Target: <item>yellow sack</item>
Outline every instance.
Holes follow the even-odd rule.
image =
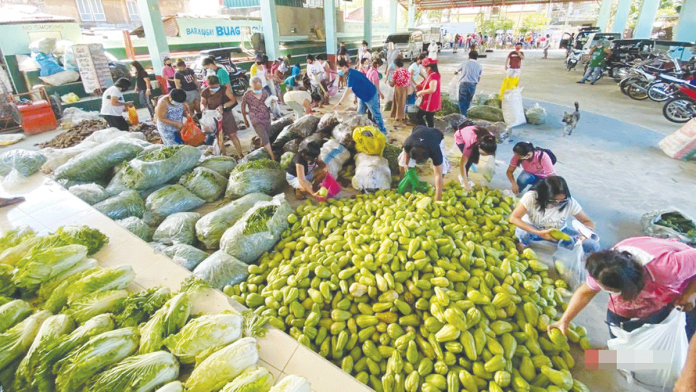
[[[511,77],[507,76],[509,77],[505,77],[501,86],[500,93],[499,95],[501,100],[503,100],[504,94],[506,91],[517,87],[519,82],[519,77]]]
[[[381,155],[386,143],[386,136],[373,126],[366,126],[364,127],[358,127],[354,129],[352,136],[355,143],[357,151],[370,155]]]

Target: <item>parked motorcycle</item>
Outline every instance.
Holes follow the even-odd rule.
[[[663,107],[663,115],[668,120],[675,123],[685,123],[696,117],[696,86],[689,84],[681,84],[674,97],[668,100]]]
[[[648,98],[656,102],[664,102],[673,97],[679,90],[679,86],[689,83],[689,80],[677,78],[666,74],[661,74],[657,76],[656,80],[651,83],[648,88]],[[692,79],[690,75],[688,79]]]
[[[571,49],[570,53],[566,59],[566,63],[567,71],[570,71],[576,68],[577,64],[579,63],[582,58],[583,53],[582,50],[578,49]]]

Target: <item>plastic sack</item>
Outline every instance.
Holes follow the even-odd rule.
[[[317,126],[317,132],[326,134],[330,134],[334,127],[339,123],[336,112],[331,112],[323,115],[320,120]]]
[[[696,245],[696,224],[694,220],[677,210],[672,209],[670,210],[659,210],[648,213],[642,216],[641,220],[641,224],[646,235],[659,238],[675,238],[685,243],[692,245]]]
[[[75,185],[69,188],[69,192],[76,196],[87,203],[93,205],[102,201],[108,198],[109,194],[102,186],[92,183],[93,184]]]
[[[184,143],[191,146],[198,146],[205,142],[207,136],[201,130],[195,123],[191,117],[186,122],[181,130],[181,137]]]
[[[8,189],[15,188],[20,186],[28,182],[27,178],[19,173],[16,169],[12,169],[8,175],[0,178],[2,178],[2,183],[1,181],[2,186]]]
[[[280,160],[280,164],[282,169],[285,170],[291,165],[293,160],[295,156],[295,153],[291,152],[286,152],[284,153],[283,153]]]
[[[158,216],[165,217],[180,212],[185,212],[199,207],[206,202],[190,192],[182,186],[177,184],[163,187],[154,192],[147,197],[145,204],[148,210]]]
[[[355,158],[356,168],[355,175],[352,180],[352,186],[357,190],[365,192],[375,192],[382,189],[386,190],[391,188],[391,171],[389,167],[389,162],[384,158],[380,156],[373,156],[362,153],[358,153]]]
[[[230,174],[227,189],[225,195],[226,197],[235,199],[253,193],[258,193],[273,194],[280,190],[286,184],[285,173],[278,162],[273,161],[266,159],[254,161],[236,166]]]
[[[583,246],[581,241],[578,241],[573,244],[573,248],[569,249],[559,243],[556,250],[553,254],[552,257],[556,270],[563,280],[565,280],[573,290],[574,290],[587,280],[588,273],[585,267]]]
[[[502,110],[505,123],[510,127],[514,127],[526,123],[522,95],[522,88],[515,88],[506,92],[503,99],[503,105]]]
[[[111,169],[124,161],[133,159],[137,154],[143,150],[142,146],[134,140],[126,138],[119,138],[109,142],[103,143],[72,158],[53,172],[57,179],[65,179],[83,181],[92,181],[105,180]]]
[[[193,275],[209,283],[214,288],[221,290],[228,285],[233,285],[243,282],[249,275],[248,270],[248,265],[234,257],[221,250],[214,253],[201,262],[193,271]]]
[[[50,174],[57,168],[65,163],[72,158],[98,145],[98,143],[94,142],[83,141],[77,145],[71,147],[60,149],[48,147],[40,150],[41,154],[46,157],[46,162],[41,166],[40,170],[46,174]]]
[[[318,124],[320,120],[319,118],[311,114],[307,114],[297,120],[292,124],[285,127],[272,144],[274,150],[282,148],[288,141],[298,138],[305,138],[313,134],[317,129]]]
[[[195,167],[193,171],[181,177],[179,183],[182,185],[194,194],[208,202],[212,202],[221,198],[226,190],[227,183],[227,179],[215,171],[201,167]]]
[[[386,136],[375,127],[371,126],[367,126],[355,128],[352,135],[357,152],[372,155],[381,155],[386,143]]]
[[[475,94],[472,100],[471,104],[472,106],[477,105],[481,105],[481,106],[485,105],[485,103],[490,97],[489,95],[482,92]]]
[[[206,249],[218,249],[221,238],[225,231],[234,225],[250,209],[258,202],[262,201],[266,202],[272,200],[272,197],[261,193],[253,193],[242,197],[214,211],[207,214],[197,221],[195,227],[196,235],[199,241],[204,245]]]
[[[294,211],[286,200],[283,193],[274,197],[270,202],[258,202],[238,221],[224,233],[220,241],[220,249],[245,263],[253,263],[265,252],[270,251],[280,239],[281,234],[288,226],[287,217]]]
[[[685,160],[690,158],[696,156],[696,118],[693,118],[679,129],[679,130],[661,140],[658,145],[665,154],[671,158],[681,160]]]
[[[162,253],[173,260],[174,262],[190,271],[194,270],[199,264],[209,256],[208,254],[190,245],[184,244],[177,244],[163,249]]]
[[[512,129],[508,127],[506,123],[502,122],[496,122],[491,124],[487,124],[485,127],[489,132],[495,136],[497,143],[501,143],[508,139],[512,134]],[[461,155],[461,153],[458,154]]]
[[[137,217],[132,216],[127,218],[115,221],[117,224],[126,229],[140,238],[144,241],[148,242],[152,241],[152,237],[154,232],[152,228],[148,225],[141,219]]]
[[[195,223],[201,218],[200,214],[193,212],[181,212],[169,215],[157,228],[153,235],[153,240],[157,242],[169,245],[178,244],[183,244],[192,245],[196,239],[195,232]]]
[[[168,146],[151,152],[140,158],[134,159],[124,165],[123,169],[119,172],[121,181],[127,186],[132,189],[142,190],[154,187],[165,183],[172,179],[180,176],[197,165],[201,155],[200,151],[194,147],[185,145],[179,145],[177,146]]]
[[[271,122],[271,126],[268,132],[269,140],[272,144],[275,141],[284,128],[290,125],[294,122],[294,116],[286,116]]]
[[[225,156],[210,156],[206,157],[202,157],[200,162],[197,167],[201,167],[206,168],[212,170],[225,177],[228,177],[230,173],[234,168],[237,164],[234,158]]]
[[[133,106],[129,106],[127,111],[128,117],[130,124],[134,126],[139,124],[139,119],[137,111],[135,107]]]
[[[125,219],[125,218],[133,216],[140,218],[142,218],[145,211],[145,204],[137,191],[129,190],[128,191],[124,191],[117,195],[95,204],[93,207],[113,220]]]
[[[506,76],[503,81],[501,85],[499,96],[504,102],[505,98],[505,94],[506,94],[511,90],[517,88],[517,87],[519,83],[519,77],[514,77]]]
[[[335,178],[338,178],[338,174],[341,170],[346,162],[350,159],[351,155],[347,148],[340,144],[335,139],[330,139],[321,147],[320,160],[325,163],[327,172]],[[376,132],[382,136],[381,132]]]
[[[630,373],[634,381],[650,390],[664,392],[672,391],[675,384],[680,375],[685,364],[689,343],[685,332],[686,314],[674,308],[666,319],[659,324],[646,324],[630,332],[625,331],[618,326],[610,325],[610,329],[616,338],[607,340],[607,346],[609,350],[626,351],[654,350],[664,352],[668,357],[661,357],[670,361],[670,365],[663,369],[648,369],[632,370]]]
[[[453,113],[448,115],[435,118],[434,127],[444,132],[445,134],[452,133],[461,128],[463,123],[467,121],[467,117],[461,114],[457,113]]]
[[[146,142],[144,134],[141,132],[134,132],[122,131],[116,128],[106,128],[94,132],[82,141],[80,144],[87,142],[94,142],[100,144],[112,141],[118,138],[123,138],[134,139],[137,144],[144,148],[151,145],[150,143]],[[91,114],[95,112],[87,112]]]
[[[302,139],[293,139],[285,144],[283,147],[283,152],[289,152],[296,153],[298,152],[300,148],[300,144],[302,143]]]
[[[218,124],[222,119],[222,114],[217,110],[203,110],[201,118],[199,121],[203,132],[208,133],[217,133]]]
[[[472,165],[472,172],[470,176],[469,176],[472,180],[480,185],[484,185],[490,182],[494,176],[495,172],[495,156],[480,156],[478,164]]]
[[[254,161],[256,161],[266,159],[266,160],[270,159],[270,156],[263,146],[253,151],[248,154],[241,159],[240,159],[238,163],[239,165]]]
[[[26,136],[22,134],[11,134],[7,135],[0,135],[0,146],[6,146],[18,143],[26,138]]]
[[[479,105],[469,107],[467,114],[467,118],[480,119],[495,122],[504,121],[503,110],[491,106]]]
[[[547,115],[545,108],[541,107],[537,102],[534,107],[526,110],[525,115],[528,123],[534,125],[540,125],[545,123]]]
[[[337,112],[337,117],[339,124],[333,128],[332,133],[333,138],[339,143],[349,149],[354,149],[354,142],[352,136],[354,129],[358,127],[369,126],[367,125],[374,126],[375,124],[370,121],[367,117],[356,112]]]
[[[0,154],[0,176],[7,176],[13,169],[17,171],[20,176],[27,177],[37,172],[46,161],[46,157],[39,152],[20,149],[14,149]]]

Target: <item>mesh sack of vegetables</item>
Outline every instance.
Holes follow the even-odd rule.
[[[228,177],[233,168],[237,165],[237,163],[234,158],[225,156],[209,156],[207,157],[202,157],[198,166],[212,170],[223,176]]]
[[[278,162],[266,159],[262,160],[254,161],[239,165],[231,172],[225,196],[229,198],[235,199],[251,193],[260,193],[271,194],[277,192],[286,184],[285,177],[285,173]]]
[[[295,153],[291,152],[286,152],[282,154],[280,161],[281,169],[286,170],[289,165],[292,164],[292,161],[295,155]]]
[[[270,156],[265,149],[266,148],[261,147],[251,152],[242,158],[238,163],[239,165],[246,163],[254,161],[256,161],[264,159],[270,159]]]
[[[221,238],[225,231],[234,225],[250,209],[259,201],[270,201],[272,197],[262,193],[251,193],[240,198],[214,211],[207,214],[197,221],[195,227],[196,235],[199,241],[208,249],[218,249]]]
[[[193,275],[209,283],[214,288],[221,290],[227,285],[233,285],[244,281],[248,276],[248,265],[223,251],[219,250],[208,257],[199,264],[193,271]]]
[[[77,185],[72,186],[68,188],[69,192],[76,196],[87,203],[93,205],[102,201],[108,198],[109,194],[102,186],[92,183],[91,184]]]
[[[148,225],[141,219],[137,217],[132,216],[124,219],[118,220],[115,222],[148,243],[151,241],[154,232],[152,228]]]
[[[490,106],[482,105],[477,105],[470,107],[467,113],[467,117],[476,119],[480,119],[495,122],[504,121],[503,112],[500,108]]]
[[[210,255],[190,245],[184,244],[176,244],[162,250],[162,253],[173,260],[174,262],[190,271],[194,270],[194,268]]]
[[[185,172],[190,170],[197,165],[201,154],[199,150],[194,147],[185,145],[169,146],[145,154],[142,158],[134,159],[124,165],[123,169],[119,172],[122,183],[132,189],[142,190],[163,184],[174,178],[178,177]]]
[[[484,105],[498,108],[502,108],[502,102],[499,97],[498,99],[498,94],[495,94],[495,97],[489,97],[484,103]]]
[[[98,203],[93,206],[94,208],[114,220],[124,219],[133,216],[140,218],[142,217],[145,211],[145,204],[137,191],[129,190],[128,191],[124,191],[117,195],[109,198]]]
[[[391,185],[391,171],[389,167],[389,163],[384,157],[368,155],[363,153],[360,153],[355,156],[356,170],[355,175],[352,180],[352,186],[357,190],[370,193],[382,189],[390,189]]]
[[[317,129],[320,119],[313,115],[309,114],[300,118],[290,125],[286,126],[271,146],[275,149],[280,149],[290,140],[298,138],[305,138],[315,133]]]
[[[272,144],[274,142],[283,129],[294,122],[294,116],[286,116],[272,122],[270,128],[268,132],[269,140]]]
[[[288,226],[287,217],[294,211],[285,199],[284,194],[276,195],[271,201],[257,203],[237,222],[223,234],[220,243],[220,249],[246,263],[253,263],[265,252],[269,251],[280,239],[280,235]]]
[[[485,103],[490,97],[490,95],[482,92],[481,93],[475,94],[472,100],[471,105],[485,105]]]
[[[227,183],[227,178],[212,170],[201,167],[195,167],[193,171],[184,175],[180,178],[179,183],[197,196],[209,202],[212,202],[222,197],[225,191]]]
[[[391,173],[398,173],[400,172],[398,160],[398,157],[402,151],[400,148],[391,144],[387,143],[381,155],[388,161],[388,163]]]
[[[340,144],[334,139],[330,139],[321,147],[320,160],[326,164],[327,171],[335,178],[339,177],[338,173],[340,172],[346,162],[350,159],[351,155],[347,148]]]
[[[678,210],[673,209],[669,210],[658,210],[645,214],[641,219],[641,224],[645,233],[649,236],[660,238],[675,238],[690,245],[696,245],[696,223],[691,219]]]
[[[54,174],[57,179],[64,179],[82,181],[89,181],[106,180],[109,170],[118,164],[136,157],[143,149],[142,141],[136,139],[124,138],[118,138],[116,139],[99,145],[72,158],[55,170]]]
[[[154,241],[170,245],[175,244],[184,244],[193,245],[195,238],[195,224],[200,218],[200,214],[193,212],[180,212],[168,216],[157,228],[154,233],[153,238]]]
[[[545,123],[547,115],[545,108],[541,107],[537,102],[534,107],[526,110],[525,115],[528,123],[534,125],[540,125]]]
[[[323,115],[320,120],[317,126],[317,132],[326,134],[330,134],[334,127],[339,124],[338,116],[336,112],[331,112]]]
[[[205,201],[190,192],[179,184],[166,186],[154,192],[147,197],[145,204],[148,210],[157,216],[164,217],[180,212],[186,212],[201,206]]]
[[[14,169],[22,176],[27,177],[37,172],[46,161],[46,157],[39,152],[20,149],[14,149],[0,154],[0,176],[6,176]]]

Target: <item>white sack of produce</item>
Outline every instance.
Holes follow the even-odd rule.
[[[89,387],[90,391],[114,392],[119,391],[150,391],[157,387],[174,380],[179,376],[179,363],[176,357],[170,353],[165,351],[156,351],[156,352],[128,357],[109,369],[99,374],[90,380]]]
[[[203,167],[214,171],[227,178],[231,172],[237,164],[234,158],[226,156],[208,156],[201,158],[197,167]]]
[[[190,271],[194,270],[196,266],[208,257],[208,254],[190,245],[182,244],[176,244],[163,249],[162,253],[173,260],[174,262]]]
[[[176,244],[183,244],[192,245],[195,239],[195,224],[201,218],[200,214],[193,212],[181,212],[170,215],[159,225],[154,233],[153,238],[154,241],[169,245]]]
[[[69,192],[76,196],[87,203],[93,205],[102,201],[108,198],[109,194],[104,188],[99,185],[93,183],[91,184],[75,185],[68,188]]]
[[[275,193],[280,190],[286,184],[285,173],[278,162],[266,159],[254,161],[239,165],[233,169],[230,175],[225,197],[235,199],[251,193],[261,193],[270,194]]]
[[[312,392],[311,386],[308,380],[302,377],[295,375],[289,375],[286,377],[271,388],[269,392]]]
[[[288,226],[287,217],[293,213],[293,209],[285,199],[284,194],[276,195],[271,201],[257,203],[237,222],[223,234],[220,243],[220,249],[246,263],[253,263],[265,252],[269,251],[280,239],[280,235]]]
[[[256,364],[259,359],[256,339],[248,337],[239,340],[214,353],[204,360],[199,366],[195,367],[185,384],[186,392],[203,392],[218,391],[228,383],[238,376],[248,367]]]
[[[334,139],[330,139],[321,147],[320,160],[326,164],[327,171],[335,178],[339,178],[338,174],[342,169],[344,164],[350,159],[351,155],[347,148],[340,144]]]
[[[190,192],[179,184],[166,186],[154,192],[147,197],[145,204],[148,210],[158,216],[165,217],[176,213],[189,211],[202,205],[206,202]]]
[[[333,128],[339,124],[337,112],[333,112],[327,113],[322,116],[317,126],[317,132],[329,134],[333,129]]]
[[[524,110],[522,95],[523,88],[519,87],[506,91],[503,98],[502,109],[504,121],[509,127],[513,127],[527,123]]]
[[[234,225],[250,209],[259,201],[270,201],[272,197],[262,193],[251,193],[240,198],[214,211],[207,214],[197,221],[195,227],[197,239],[208,249],[218,249],[221,238],[225,231]]]
[[[221,198],[225,192],[227,184],[227,178],[214,171],[213,170],[201,167],[195,167],[192,172],[185,174],[180,178],[179,183],[197,196],[209,202],[212,202]]]
[[[547,115],[546,108],[541,107],[537,102],[534,107],[526,110],[525,115],[528,123],[534,125],[540,125],[545,123]]]
[[[686,160],[696,155],[696,117],[685,124],[677,131],[661,140],[658,145],[665,154],[671,158],[681,160]]]
[[[352,180],[352,186],[357,190],[367,192],[372,192],[383,189],[390,189],[391,185],[391,171],[389,167],[389,162],[385,158],[378,156],[373,156],[362,153],[358,153],[355,158],[356,168],[355,175]]]
[[[88,142],[103,143],[108,142],[115,139],[119,137],[123,137],[145,141],[145,136],[140,132],[136,132],[122,131],[116,128],[108,128],[100,130],[94,132],[83,140],[81,143]]]
[[[224,312],[219,314],[206,314],[192,320],[188,323],[175,335],[171,335],[164,340],[164,344],[170,352],[176,356],[182,364],[188,364],[199,363],[210,354],[227,345],[240,339],[242,335],[242,329],[243,317],[238,314],[230,312]]]
[[[63,179],[83,181],[94,181],[105,180],[110,170],[115,166],[127,160],[133,159],[137,154],[143,150],[142,144],[133,139],[123,138],[119,138],[109,142],[103,143],[72,158],[55,170],[54,174],[57,179]]]
[[[59,149],[50,147],[44,148],[39,151],[46,157],[46,162],[42,165],[40,169],[43,173],[48,174],[52,173],[57,168],[65,163],[72,158],[98,145],[96,142],[87,142],[83,141],[75,146]]]
[[[116,223],[123,227],[143,240],[147,242],[151,242],[154,230],[141,219],[137,217],[132,216],[127,218],[115,221]]]
[[[233,257],[221,250],[219,250],[211,255],[200,263],[193,271],[193,275],[209,283],[214,288],[221,290],[226,286],[237,284],[245,280],[248,276],[248,265]]]
[[[161,148],[146,154],[140,158],[134,159],[124,165],[123,169],[119,172],[121,180],[124,184],[132,189],[142,190],[166,183],[170,180],[177,177],[190,170],[197,165],[201,154],[199,150],[194,147],[185,145],[169,146]]]
[[[39,152],[20,149],[15,149],[0,154],[0,176],[7,176],[12,170],[16,170],[22,177],[27,177],[37,172],[46,161],[46,157]]]
[[[114,220],[124,219],[132,216],[142,218],[145,211],[145,204],[137,191],[129,190],[107,199],[96,204],[92,207]]]

